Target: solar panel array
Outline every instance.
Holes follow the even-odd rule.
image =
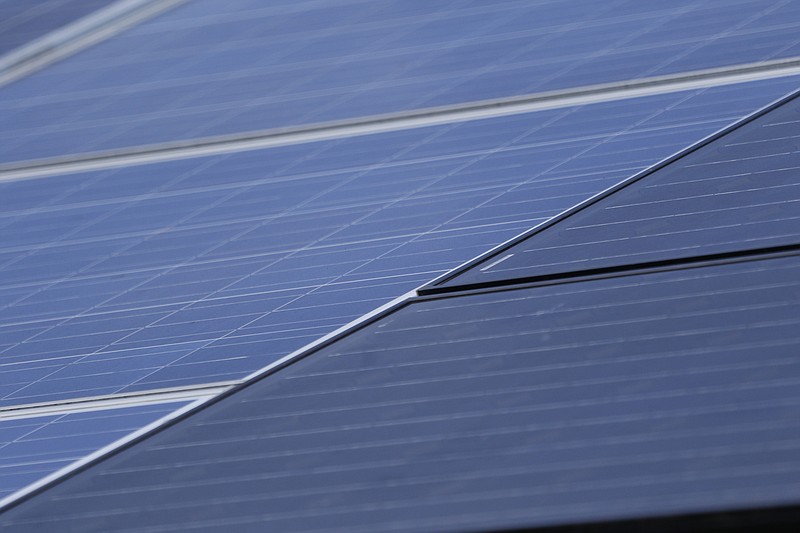
[[[8,510],[0,521],[10,531],[69,530],[280,529],[497,529],[793,503],[797,424],[792,417],[798,258],[757,255],[753,248],[796,245],[796,104],[788,103],[475,264],[424,291],[461,291],[459,295],[418,298],[316,352],[304,346],[496,246],[568,210],[796,88],[799,76],[785,76],[671,92],[483,118],[410,128],[214,155],[147,158],[176,144],[212,146],[224,136],[282,135],[280,128],[309,125],[325,130],[328,121],[401,117],[408,111],[576,89],[618,82],[718,68],[749,69],[754,61],[795,60],[800,13],[794,2],[753,0],[691,2],[475,1],[281,2],[191,0],[0,90],[0,161],[18,166],[52,164],[46,176],[0,182],[0,226],[0,406],[61,402],[99,395],[150,394],[232,383],[294,352],[302,359]],[[0,456],[0,490],[8,493],[179,406],[153,405],[3,422],[32,456]],[[716,265],[533,287],[518,282],[587,269],[625,269],[634,264],[731,251],[753,255]],[[93,159],[98,170],[79,170],[42,158]],[[116,166],[117,149],[143,152],[142,162]],[[463,292],[487,284],[516,284],[512,291]]]

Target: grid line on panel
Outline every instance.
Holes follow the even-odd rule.
[[[661,94],[791,76],[800,74],[800,57],[784,59],[645,78],[496,99],[356,118],[308,125],[201,138],[185,141],[162,142],[158,144],[10,163],[0,164],[0,182],[120,167],[125,166],[255,150],[272,147],[321,141],[497,117]]]

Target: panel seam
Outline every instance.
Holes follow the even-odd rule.
[[[66,399],[48,402],[42,402],[4,406],[0,406],[0,422],[43,416],[56,416],[83,412],[140,406],[201,399],[208,398],[221,393],[241,382],[241,380],[232,380],[223,382],[207,383],[189,386],[167,388],[84,397]]]
[[[0,182],[36,178],[59,174],[66,174],[248,151],[281,146],[299,144],[448,124],[584,105],[607,102],[791,76],[800,74],[800,56],[773,61],[759,62],[602,84],[445,106],[435,107],[299,126],[252,131],[241,134],[214,136],[79,154],[75,156],[61,156],[23,161],[0,165]]]
[[[457,296],[505,290],[590,281],[594,280],[704,267],[718,265],[757,261],[800,255],[800,243],[786,245],[748,249],[645,262],[624,264],[612,266],[539,275],[514,277],[505,279],[449,286],[434,286],[421,288],[417,291],[420,301],[436,297]]]

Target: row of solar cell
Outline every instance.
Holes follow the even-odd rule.
[[[785,504],[800,497],[799,361],[800,255],[740,263],[414,302],[218,402],[10,510],[0,517],[4,531],[165,531],[170,530],[215,531],[233,526],[238,531],[435,531],[492,530]]]
[[[0,161],[13,161],[341,119],[609,82],[800,55],[800,4],[776,0],[676,0],[667,4],[653,0],[531,2],[526,0],[422,2],[396,0],[340,2],[334,7],[318,2],[264,4],[258,0],[238,3],[236,8],[213,0],[194,0],[0,91]]]
[[[514,246],[501,250],[469,270],[440,285],[448,287],[554,274],[741,251],[751,249],[800,244],[800,183],[797,179],[800,157],[797,141],[800,118],[800,99],[794,98],[779,107],[741,126],[675,162],[653,172]]]
[[[786,91],[797,80],[773,80],[741,85],[250,152],[1,184],[0,193],[9,202],[0,219],[6,238],[0,251],[2,359],[0,364],[2,403],[10,404],[237,379],[281,357],[640,170]]]
[[[113,442],[159,419],[186,404],[177,402],[171,403],[101,410],[89,412],[36,417],[21,419],[0,421],[0,499]]]
[[[0,54],[6,54],[43,36],[83,17],[111,3],[112,0],[41,0],[34,2],[22,2],[18,0],[0,0]]]

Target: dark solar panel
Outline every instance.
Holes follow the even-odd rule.
[[[5,54],[13,50],[81,18],[113,2],[110,0],[0,0],[0,55]]]
[[[0,421],[0,499],[17,490],[111,443],[116,440],[153,422],[184,405],[179,402],[67,414]]]
[[[640,170],[782,93],[793,80],[775,80],[741,85],[296,146],[0,184],[4,204],[0,224],[5,235],[0,253],[0,353],[0,395],[4,404],[11,404],[238,379],[281,357]]]
[[[5,532],[39,531],[57,526],[60,531],[217,531],[225,527],[243,531],[443,531],[490,530],[796,503],[800,497],[800,420],[797,416],[800,378],[800,257],[793,256],[740,263],[415,302],[263,379],[6,512],[0,519]]]
[[[642,0],[533,2],[527,0],[414,2],[403,0],[324,2],[226,2],[194,0],[4,89],[0,97],[0,161],[13,161],[357,117],[682,72],[800,55],[800,4],[776,0],[674,0],[668,3]]]
[[[612,267],[769,247],[800,244],[800,182],[797,178],[800,161],[797,139],[800,135],[800,100],[795,98],[593,204],[514,245],[497,253],[440,285],[449,287]]]

